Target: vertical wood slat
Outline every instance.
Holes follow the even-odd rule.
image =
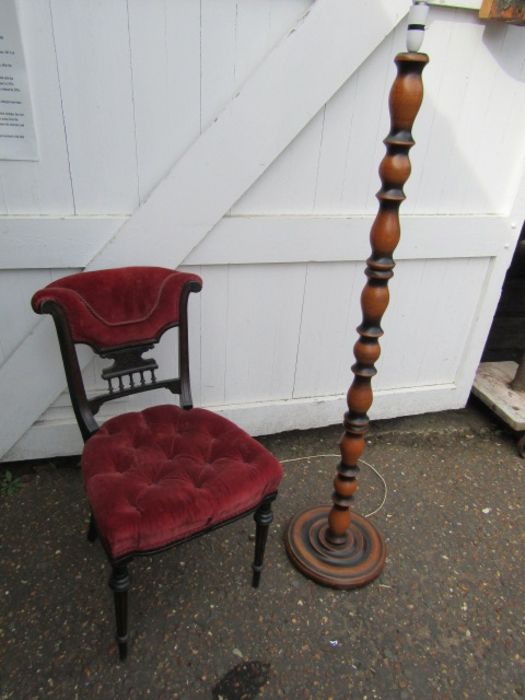
[[[200,359],[200,374],[199,379],[201,403],[205,405],[218,405],[226,403],[226,395],[225,378],[227,363],[227,330],[228,326],[229,270],[228,266],[216,266],[203,269],[204,279],[203,289],[200,293],[201,298]]]
[[[369,166],[380,151],[377,134],[386,128],[388,118],[384,94],[393,75],[389,60],[395,43],[404,27],[398,29],[388,36],[357,70],[345,84],[263,175],[241,199],[232,210],[234,214],[291,213],[310,211],[335,211],[350,210],[361,213],[373,211],[375,207],[374,192],[378,185],[377,175]],[[382,84],[382,90],[371,90],[370,85]]]
[[[137,197],[135,150],[138,164],[142,200],[169,167],[170,153],[179,154],[195,139],[200,85],[200,51],[207,69],[203,71],[203,97],[211,120],[213,103],[219,106],[249,74],[269,46],[308,5],[307,0],[289,0],[279,4],[266,0],[248,4],[225,0],[204,0],[202,48],[200,6],[192,0],[129,1],[129,28],[125,1],[74,3],[59,0],[20,0],[19,9],[42,157],[38,163],[0,162],[0,211],[15,213],[73,213],[73,204],[61,104],[63,98],[66,127],[70,133],[72,169],[81,212],[129,211]],[[424,147],[414,152],[415,179],[409,182],[406,213],[504,211],[518,174],[518,153],[525,153],[525,140],[520,129],[525,100],[521,87],[524,77],[522,29],[511,26],[482,27],[469,14],[443,8],[432,11],[427,49],[437,58],[429,68],[428,94],[415,134]],[[352,92],[360,108],[382,92],[368,89],[388,73],[373,56],[327,105],[323,126],[302,134],[237,206],[236,212],[311,211],[312,188],[317,181],[315,211],[369,210],[373,202],[369,195],[375,187],[373,168],[365,179],[357,177],[362,165],[373,160],[367,139],[374,140],[375,120],[384,119],[384,106],[353,110]],[[58,81],[50,7],[53,13],[63,86]],[[224,20],[214,28],[212,20],[215,14],[234,16],[233,26]],[[294,183],[288,200],[283,195],[283,183]],[[84,144],[78,132],[86,128],[89,138]],[[387,41],[374,54],[386,53]],[[450,128],[459,115],[459,127]],[[377,61],[375,72],[367,65]],[[252,41],[255,24],[260,28]],[[452,151],[455,167],[449,166]]]
[[[303,265],[282,264],[274,266],[251,266],[233,267],[230,271],[228,307],[228,324],[225,329],[227,341],[227,363],[225,375],[226,403],[235,403],[247,401],[291,398],[304,288],[304,278],[305,270]]]
[[[525,53],[522,28],[510,26],[482,26],[472,15],[456,10],[440,8],[431,12],[432,19],[426,40],[427,50],[434,59],[429,68],[425,101],[415,129],[415,139],[422,147],[414,150],[413,161],[414,179],[408,182],[405,214],[464,213],[502,213],[508,208],[525,150],[525,133],[521,127],[525,103]],[[371,212],[375,206],[373,195],[379,184],[372,165],[380,156],[380,131],[388,121],[381,87],[391,76],[388,58],[396,44],[400,46],[402,29],[398,27],[376,50],[326,105],[321,138],[319,125],[310,124],[237,204],[233,211],[237,214],[292,213],[312,211],[312,183],[317,180],[314,213]],[[288,199],[283,188],[292,190]]]
[[[248,2],[241,0],[227,0],[219,4],[215,0],[203,0],[202,81],[202,119],[204,127],[260,62],[262,58],[309,7],[313,0],[290,0],[278,4],[271,0],[259,0]],[[311,173],[309,187],[313,194],[314,166],[316,158],[315,148],[311,148],[312,141],[319,141],[321,122],[316,117],[285,150],[284,162],[276,170],[279,176],[264,176],[250,189],[249,202],[245,202],[243,198],[232,207],[232,213],[241,213],[245,210],[257,208],[259,203],[265,200],[264,184],[270,182],[274,209],[280,212],[292,212],[300,209],[304,196],[302,191],[303,181],[296,173]],[[294,195],[294,184],[297,180],[299,184],[299,201]],[[275,165],[271,165],[267,171],[273,171]]]
[[[250,213],[261,214],[294,214],[306,211],[313,211],[317,178],[317,166],[319,158],[319,148],[323,132],[324,110],[321,110],[289,145],[264,174],[232,208],[232,214],[241,215]]]
[[[515,191],[522,174],[525,161],[525,139],[519,139],[523,134],[523,115],[525,111],[525,96],[523,88],[525,81],[525,56],[523,27],[507,25],[499,29],[504,38],[501,42],[495,32],[488,32],[484,37],[484,43],[498,69],[491,90],[491,98],[487,106],[484,121],[483,147],[477,149],[476,172],[494,172],[498,175],[490,185],[489,195],[496,211],[507,211],[512,207]],[[492,135],[494,148],[489,147]],[[508,98],[512,95],[512,103]]]
[[[352,346],[355,339],[355,328],[359,321],[359,300],[362,282],[362,264],[357,263],[335,262],[328,265],[324,263],[309,263],[303,305],[301,331],[298,346],[297,365],[295,371],[294,398],[305,398],[318,395],[342,394],[349,382],[352,359]]]
[[[205,269],[205,283],[202,291],[201,366],[201,394],[203,405],[230,404],[292,398],[293,382],[303,298],[305,265],[248,265],[244,266],[219,266]]]
[[[56,214],[72,214],[74,210],[63,121],[52,25],[48,0],[19,0],[18,13],[36,129],[39,160],[34,162],[0,161],[0,213],[11,214],[43,213]]]
[[[491,259],[483,258],[466,260],[401,261],[396,266],[395,275],[391,283],[392,312],[386,316],[383,323],[385,334],[383,344],[382,358],[378,364],[378,378],[374,383],[379,390],[416,386],[436,386],[454,382],[461,369],[461,357],[470,334],[468,329],[475,325],[479,294]],[[408,336],[418,349],[415,354],[407,351],[406,342]],[[424,313],[424,307],[434,309],[432,314]]]
[[[77,213],[129,213],[138,205],[138,188],[132,78],[127,5],[126,0],[91,0],[87,2],[73,2],[69,0],[50,0],[51,4],[65,122],[73,187]]]
[[[35,290],[51,282],[51,274],[49,270],[43,269],[39,270],[6,270],[0,271],[0,317],[2,321],[2,332],[0,336],[0,363],[6,360],[25,336],[37,324],[38,320],[31,308],[29,301]]]
[[[432,22],[425,34],[425,49],[432,59],[426,69],[427,73],[424,102],[414,132],[417,147],[412,150],[411,160],[413,173],[407,184],[408,200],[404,203],[405,213],[437,211],[441,204],[443,186],[448,178],[455,176],[444,167],[426,167],[426,163],[443,162],[451,146],[451,133],[442,115],[443,107],[450,99],[454,110],[459,110],[462,95],[460,71],[469,61],[469,41],[465,49],[465,57],[458,56],[453,49],[455,39],[452,35],[456,25],[460,36],[465,30],[464,21],[465,13],[443,9],[439,13],[431,14]]]
[[[193,0],[149,0],[145,3],[141,0],[128,0],[134,114],[136,127],[136,143],[140,202],[144,201],[172,164],[200,133],[200,78],[201,30],[200,3]]]
[[[392,307],[382,323],[385,332],[380,359],[377,364],[378,376],[374,381],[374,389],[380,390],[453,383],[460,368],[460,360],[469,336],[464,329],[475,323],[479,292],[489,265],[489,259],[456,260],[398,261],[391,285]],[[309,265],[308,280],[306,285],[294,391],[294,398],[305,398],[320,395],[340,394],[349,378],[352,361],[352,343],[359,318],[359,297],[362,278],[362,265],[355,263],[320,263]],[[430,316],[424,309],[430,306],[435,310]],[[406,344],[406,337],[411,337],[410,351]],[[444,285],[448,291],[446,297],[442,293]],[[336,320],[344,319],[344,325]]]
[[[201,0],[201,107],[201,129],[205,129],[262,60],[275,44],[309,7],[313,0],[287,0],[283,3],[271,0]]]
[[[443,192],[449,210],[464,212],[472,212],[480,200],[485,199],[485,211],[494,212],[499,210],[502,204],[493,197],[499,188],[496,178],[478,170],[480,145],[484,143],[488,145],[486,139],[488,135],[485,129],[486,116],[490,106],[495,82],[501,77],[499,67],[492,53],[488,51],[483,40],[483,24],[476,27],[469,27],[470,31],[462,34],[463,46],[467,36],[470,55],[469,78],[463,81],[462,109],[456,116],[456,121],[454,126],[456,147],[461,155],[458,159],[465,170],[465,177],[461,178],[455,176],[452,183],[446,182]],[[498,32],[497,44],[494,48],[496,55],[500,54],[504,32]],[[496,154],[489,148],[493,165]],[[460,61],[466,61],[464,52]]]
[[[414,381],[416,385],[437,385],[455,382],[457,374],[462,371],[461,360],[465,346],[469,343],[472,328],[476,325],[478,318],[479,291],[483,286],[490,263],[490,259],[472,259],[465,261],[449,260],[428,266],[435,269],[434,280],[430,297],[434,310],[432,321],[424,335],[424,350],[419,359],[417,374]],[[443,289],[447,289],[447,294],[443,296]]]
[[[226,105],[233,95],[236,86],[235,75],[235,42],[236,20],[236,0],[223,0],[219,3],[212,0],[202,0],[201,7],[201,119],[200,127],[201,131],[205,130],[219,111]]]

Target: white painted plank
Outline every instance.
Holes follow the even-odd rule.
[[[277,160],[271,165],[263,175],[235,205],[232,209],[233,215],[266,214],[295,214],[313,211],[316,191],[319,152],[324,126],[324,109],[322,109],[289,145]]]
[[[432,22],[424,45],[432,59],[424,74],[425,96],[422,110],[416,122],[415,135],[418,143],[411,153],[413,173],[409,183],[415,195],[409,198],[404,208],[409,213],[502,213],[508,210],[509,196],[517,177],[516,169],[524,153],[525,137],[519,121],[523,114],[525,95],[523,76],[525,60],[525,45],[514,31],[509,41],[509,28],[503,25],[484,27],[469,13],[447,10],[431,12]]]
[[[300,326],[305,273],[304,266],[283,264],[272,266],[253,265],[231,267],[229,271],[227,319],[224,329],[226,340],[226,363],[224,375],[225,391],[225,402],[229,404],[291,398],[293,390],[293,380]],[[207,353],[214,350],[203,345],[203,363]]]
[[[401,260],[396,256],[397,261],[393,279],[389,282],[390,294],[390,301],[381,324],[385,334],[381,339],[381,355],[377,363],[378,374],[373,383],[374,391],[379,388],[396,391],[415,385],[417,377],[418,362],[425,347],[424,331],[431,322],[431,315],[428,311],[434,288],[426,281],[430,265],[434,265],[436,261],[422,260]],[[438,258],[437,265],[442,262]]]
[[[30,299],[35,290],[51,282],[51,276],[49,270],[18,270],[14,271],[0,271],[0,316],[3,330],[0,336],[0,362],[5,361],[35,325],[38,320],[30,306]]]
[[[299,213],[313,211],[354,211],[358,213],[374,210],[376,205],[375,197],[369,195],[371,178],[376,191],[378,158],[374,156],[379,148],[385,150],[381,143],[387,131],[387,93],[395,73],[392,63],[395,52],[397,33],[389,35],[345,84],[323,110],[280,156],[249,191],[243,197],[233,210],[234,214]],[[340,105],[339,93],[356,93],[356,107],[349,122],[343,117],[334,130],[333,101]],[[338,157],[344,159],[344,172],[336,163],[334,171],[325,151],[332,155],[338,146]],[[339,202],[333,208],[329,205],[334,196],[334,190],[340,192]],[[369,89],[372,84],[376,89]]]
[[[93,267],[118,265],[137,258],[138,250],[145,265],[169,261],[178,264],[300,131],[400,18],[407,6],[400,0],[370,2],[364,7],[358,7],[341,0],[318,0],[294,31],[289,33],[266,58],[220,115],[179,160],[166,178],[111,242],[92,263]],[[154,230],[157,244],[144,246],[145,237]],[[358,25],[360,30],[349,41],[349,31]]]
[[[207,405],[224,404],[226,400],[225,374],[227,351],[227,324],[229,289],[229,266],[216,266],[203,269],[204,279],[203,288],[199,295],[201,300],[200,354],[200,405]]]
[[[453,384],[460,368],[459,364],[475,315],[480,286],[484,279],[488,264],[486,259],[468,261],[458,260],[410,261],[399,264],[391,284],[391,301],[382,323],[385,334],[381,340],[382,354],[377,364],[378,374],[374,381],[374,390],[396,390],[419,386]],[[361,321],[360,295],[365,282],[363,264],[353,263],[310,264],[303,310],[303,318],[296,373],[295,398],[309,397],[340,392],[349,386],[352,380],[350,368],[354,361],[353,346],[358,336],[355,329]],[[435,309],[431,315],[428,308]]]
[[[101,213],[125,213],[133,211],[138,203],[138,192],[136,150],[127,7],[126,0],[91,0],[87,2],[76,0],[51,0],[60,81],[76,210],[78,214]]]
[[[209,126],[213,119],[229,102],[236,88],[235,63],[235,41],[237,21],[237,0],[201,0],[201,49],[202,55],[201,78],[201,130],[205,130]]]
[[[304,283],[304,267],[297,265],[251,265],[238,267],[222,266],[203,269],[204,285],[201,294],[201,404],[208,406],[291,397],[299,331]]]
[[[425,38],[425,51],[430,55],[430,61],[423,74],[424,92],[424,100],[413,130],[416,144],[410,153],[412,171],[409,181],[410,196],[403,206],[404,213],[438,213],[441,202],[442,187],[447,177],[455,177],[449,166],[452,149],[453,138],[449,121],[443,118],[442,114],[450,100],[453,110],[459,109],[463,94],[460,74],[468,60],[469,41],[463,58],[451,48],[453,30],[457,28],[457,34],[461,35],[461,28],[468,19],[451,10],[442,10],[438,12],[432,10],[429,15],[429,26]]]
[[[68,157],[62,116],[61,101],[51,19],[48,0],[19,0],[18,5],[19,17],[38,142],[39,160],[35,162],[0,161],[0,212],[14,214],[48,213],[53,214],[73,214],[73,199],[68,167]]]
[[[189,265],[209,265],[322,261],[355,260],[364,261],[370,253],[369,234],[374,215],[356,217],[278,216],[224,217],[206,238],[184,261]],[[515,233],[506,217],[464,216],[408,216],[401,219],[402,234],[400,243],[395,253],[396,259],[484,257],[494,256],[514,245]]]
[[[399,20],[407,8],[401,0],[378,1],[358,7],[341,0],[318,0],[296,29],[285,37],[251,76],[238,95],[177,163],[170,174],[102,252],[89,265],[89,269],[134,263],[139,256],[143,264],[180,264],[191,250],[315,114]],[[12,420],[5,421],[0,428],[0,455],[17,440],[42,412],[41,405],[60,393],[58,376],[54,375],[56,384],[47,380],[33,384],[33,394],[38,393],[40,398],[22,411],[12,413]],[[43,353],[46,335],[37,328],[34,334],[23,343],[12,361],[0,368],[0,391],[14,392],[13,377],[22,369],[20,363],[25,357]],[[78,3],[67,5],[60,0],[63,11],[60,15],[57,46],[62,63],[72,49],[70,36],[65,30],[66,11],[78,10]],[[117,57],[109,61],[111,68],[118,66],[123,55],[119,35],[109,42]],[[85,21],[79,43],[85,50],[93,33],[93,22]],[[63,96],[72,95],[72,68],[67,67],[68,76],[62,78]],[[95,77],[102,60],[97,56],[91,69]],[[348,32],[351,27],[360,27],[350,42]],[[108,6],[118,13],[123,10],[120,3]],[[89,8],[99,11],[102,4],[90,3]],[[110,78],[104,85],[115,87]],[[106,68],[109,57],[103,55]],[[119,124],[126,133],[126,123]]]
[[[358,162],[355,150],[350,150],[351,143],[354,132],[354,117],[361,108],[359,99],[362,85],[362,65],[357,70],[327,104],[324,111],[323,136],[319,149],[314,208],[316,212],[334,213],[352,209],[349,205],[344,202],[344,192],[347,179],[347,170],[357,170],[363,165]],[[366,168],[374,167],[370,159],[367,159]]]
[[[306,283],[293,396],[299,398],[341,393],[347,389],[351,380],[350,368],[354,361],[352,349],[357,337],[355,329],[360,321],[360,295],[365,282],[363,263],[338,263],[324,264],[314,263],[309,265]]]
[[[21,427],[26,426],[20,436],[30,427],[27,420],[29,411],[38,418],[61,393],[65,382],[63,366],[61,360],[54,324],[38,322],[26,338],[1,366],[0,393],[4,405],[9,407],[9,411],[4,413],[2,422],[5,430],[20,431]],[[84,367],[89,360],[89,353],[82,353],[84,346],[80,346],[80,357]],[[35,354],[34,347],[41,349],[39,354]],[[35,385],[39,387],[41,391],[35,391]],[[38,371],[32,371],[35,366],[38,366]],[[17,433],[10,432],[11,438]],[[10,376],[13,381],[6,381]],[[33,342],[28,342],[29,337]]]
[[[237,90],[264,59],[267,53],[297,21],[312,3],[312,0],[286,0],[277,3],[271,0],[202,0],[201,5],[201,129],[205,129],[225,106]]]
[[[490,259],[463,260],[433,261],[426,266],[434,273],[425,277],[423,285],[432,285],[429,296],[430,306],[433,311],[422,330],[425,340],[423,351],[416,360],[418,371],[414,385],[455,383],[457,375],[462,373],[461,360],[465,347],[470,343],[471,331],[477,320],[479,296],[490,264]]]
[[[487,123],[487,137],[494,148],[479,149],[480,158],[487,158],[486,154],[490,154],[491,162],[481,162],[479,167],[494,173],[495,185],[494,197],[503,211],[508,211],[512,208],[515,192],[525,171],[525,136],[523,128],[523,115],[525,111],[525,45],[523,39],[523,28],[507,24],[504,41],[497,53],[492,38],[494,32],[487,32],[484,39],[499,68],[491,105],[490,118]],[[523,210],[522,221],[525,215]]]
[[[394,389],[411,386],[453,384],[462,371],[461,360],[465,346],[469,341],[471,327],[475,324],[480,293],[490,263],[490,259],[462,260],[453,260],[402,261],[396,269],[395,276],[391,283],[391,302],[382,323],[385,334],[381,344],[383,349],[381,360],[378,364],[378,376],[374,383],[381,389]]]
[[[173,164],[200,133],[200,50],[201,19],[200,4],[192,0],[178,0],[174,2],[164,0],[130,0],[128,5],[134,105],[135,112],[140,201],[144,201]]]
[[[520,122],[525,108],[524,99],[525,44],[519,27],[482,26],[472,14],[450,9],[436,9],[431,12],[425,47],[432,59],[423,76],[426,95],[414,127],[416,146],[411,152],[413,173],[405,188],[408,198],[401,211],[407,214],[505,213],[525,148],[525,135]],[[373,212],[376,205],[373,195],[379,187],[377,168],[385,150],[381,143],[388,129],[386,94],[395,74],[392,58],[398,48],[403,48],[404,28],[401,23],[326,105],[321,138],[308,133],[301,134],[233,208],[234,214],[306,213],[311,211],[312,180],[317,179],[314,213]]]
[[[334,260],[365,260],[369,251],[368,235],[374,216],[316,216],[225,217],[186,259],[188,264],[199,265],[325,261]],[[94,217],[0,217],[0,269],[85,267],[95,252],[110,239],[125,221],[126,217]],[[395,256],[410,260],[431,257],[485,257],[497,255],[500,248],[514,245],[515,235],[506,216],[402,216],[403,236]]]
[[[122,217],[0,217],[0,269],[57,268],[84,267],[126,220]]]
[[[293,213],[299,211],[307,211],[314,205],[318,149],[323,128],[323,115],[321,111],[300,133],[268,169],[265,173],[232,208],[232,214],[242,214],[248,212],[265,212],[278,211],[282,213]],[[259,57],[272,47],[275,43],[311,5],[311,0],[298,0],[276,3],[271,0],[251,0],[247,2],[237,2],[237,11],[235,73],[237,83],[245,79],[260,61]]]
[[[492,54],[487,51],[483,40],[484,26],[471,27],[471,36],[475,46],[472,56],[468,82],[464,86],[465,96],[461,113],[456,116],[455,135],[458,150],[463,155],[469,176],[460,180],[456,177],[449,184],[447,198],[449,211],[468,212],[476,211],[480,198],[483,202],[483,210],[493,213],[500,212],[505,202],[496,196],[499,190],[498,183],[492,173],[479,170],[480,143],[484,143],[487,151],[491,153],[490,164],[495,166],[496,154],[490,146],[490,136],[485,127],[487,115],[491,110],[494,87],[499,77],[498,65]],[[505,26],[497,35],[495,50],[500,53],[505,33]],[[505,176],[500,172],[497,177],[506,180]]]

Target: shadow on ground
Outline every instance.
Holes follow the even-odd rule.
[[[157,557],[138,560],[132,565],[131,613],[132,641],[129,661],[119,665],[113,641],[113,610],[107,580],[108,568],[99,545],[86,542],[87,511],[78,470],[72,466],[16,467],[27,473],[21,491],[1,500],[0,698],[156,698],[246,700],[253,698],[387,699],[518,698],[525,696],[524,613],[524,462],[516,456],[513,439],[473,408],[464,411],[376,424],[365,457],[383,473],[390,491],[384,508],[374,519],[388,544],[388,560],[382,577],[365,589],[349,592],[321,588],[301,576],[288,563],[281,539],[288,518],[302,507],[328,500],[335,460],[307,456],[335,451],[340,428],[277,435],[262,440],[281,459],[304,455],[305,460],[288,464],[267,549],[267,563],[258,592],[249,587],[254,525],[249,518]],[[363,468],[355,509],[367,513],[382,499],[382,484],[370,470]]]

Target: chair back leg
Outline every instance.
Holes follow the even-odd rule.
[[[273,520],[273,514],[271,508],[272,502],[275,497],[269,499],[265,499],[254,514],[254,519],[256,523],[255,557],[252,567],[253,570],[252,585],[255,589],[259,586],[263,564],[265,548],[270,524]]]
[[[113,567],[112,574],[109,581],[109,585],[114,593],[114,597],[116,620],[116,638],[118,646],[120,659],[124,661],[127,655],[128,641],[128,590],[130,585],[130,581],[126,564],[121,564]]]

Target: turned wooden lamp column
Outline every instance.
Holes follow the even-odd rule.
[[[365,272],[368,279],[361,295],[363,322],[358,328],[359,337],[354,347],[356,363],[351,367],[355,376],[347,395],[348,410],[344,417],[344,432],[340,441],[341,458],[334,481],[333,506],[318,506],[299,513],[291,521],[285,536],[286,549],[293,564],[305,575],[324,585],[344,589],[362,586],[375,579],[383,571],[386,549],[382,536],[369,520],[349,510],[357,487],[358,461],[365,447],[365,435],[369,426],[368,412],[373,400],[371,381],[376,372],[374,365],[380,354],[379,338],[383,335],[380,323],[389,301],[388,281],[393,275],[394,262],[392,256],[400,237],[398,209],[405,198],[403,188],[411,169],[408,153],[414,143],[411,130],[423,98],[422,71],[428,61],[428,55],[417,52],[421,45],[428,8],[425,3],[416,0],[410,11],[407,42],[408,52],[398,54],[395,60],[398,72],[390,93],[391,130],[385,140],[386,154],[379,167],[382,186],[378,194],[379,210],[371,230],[371,253]]]

